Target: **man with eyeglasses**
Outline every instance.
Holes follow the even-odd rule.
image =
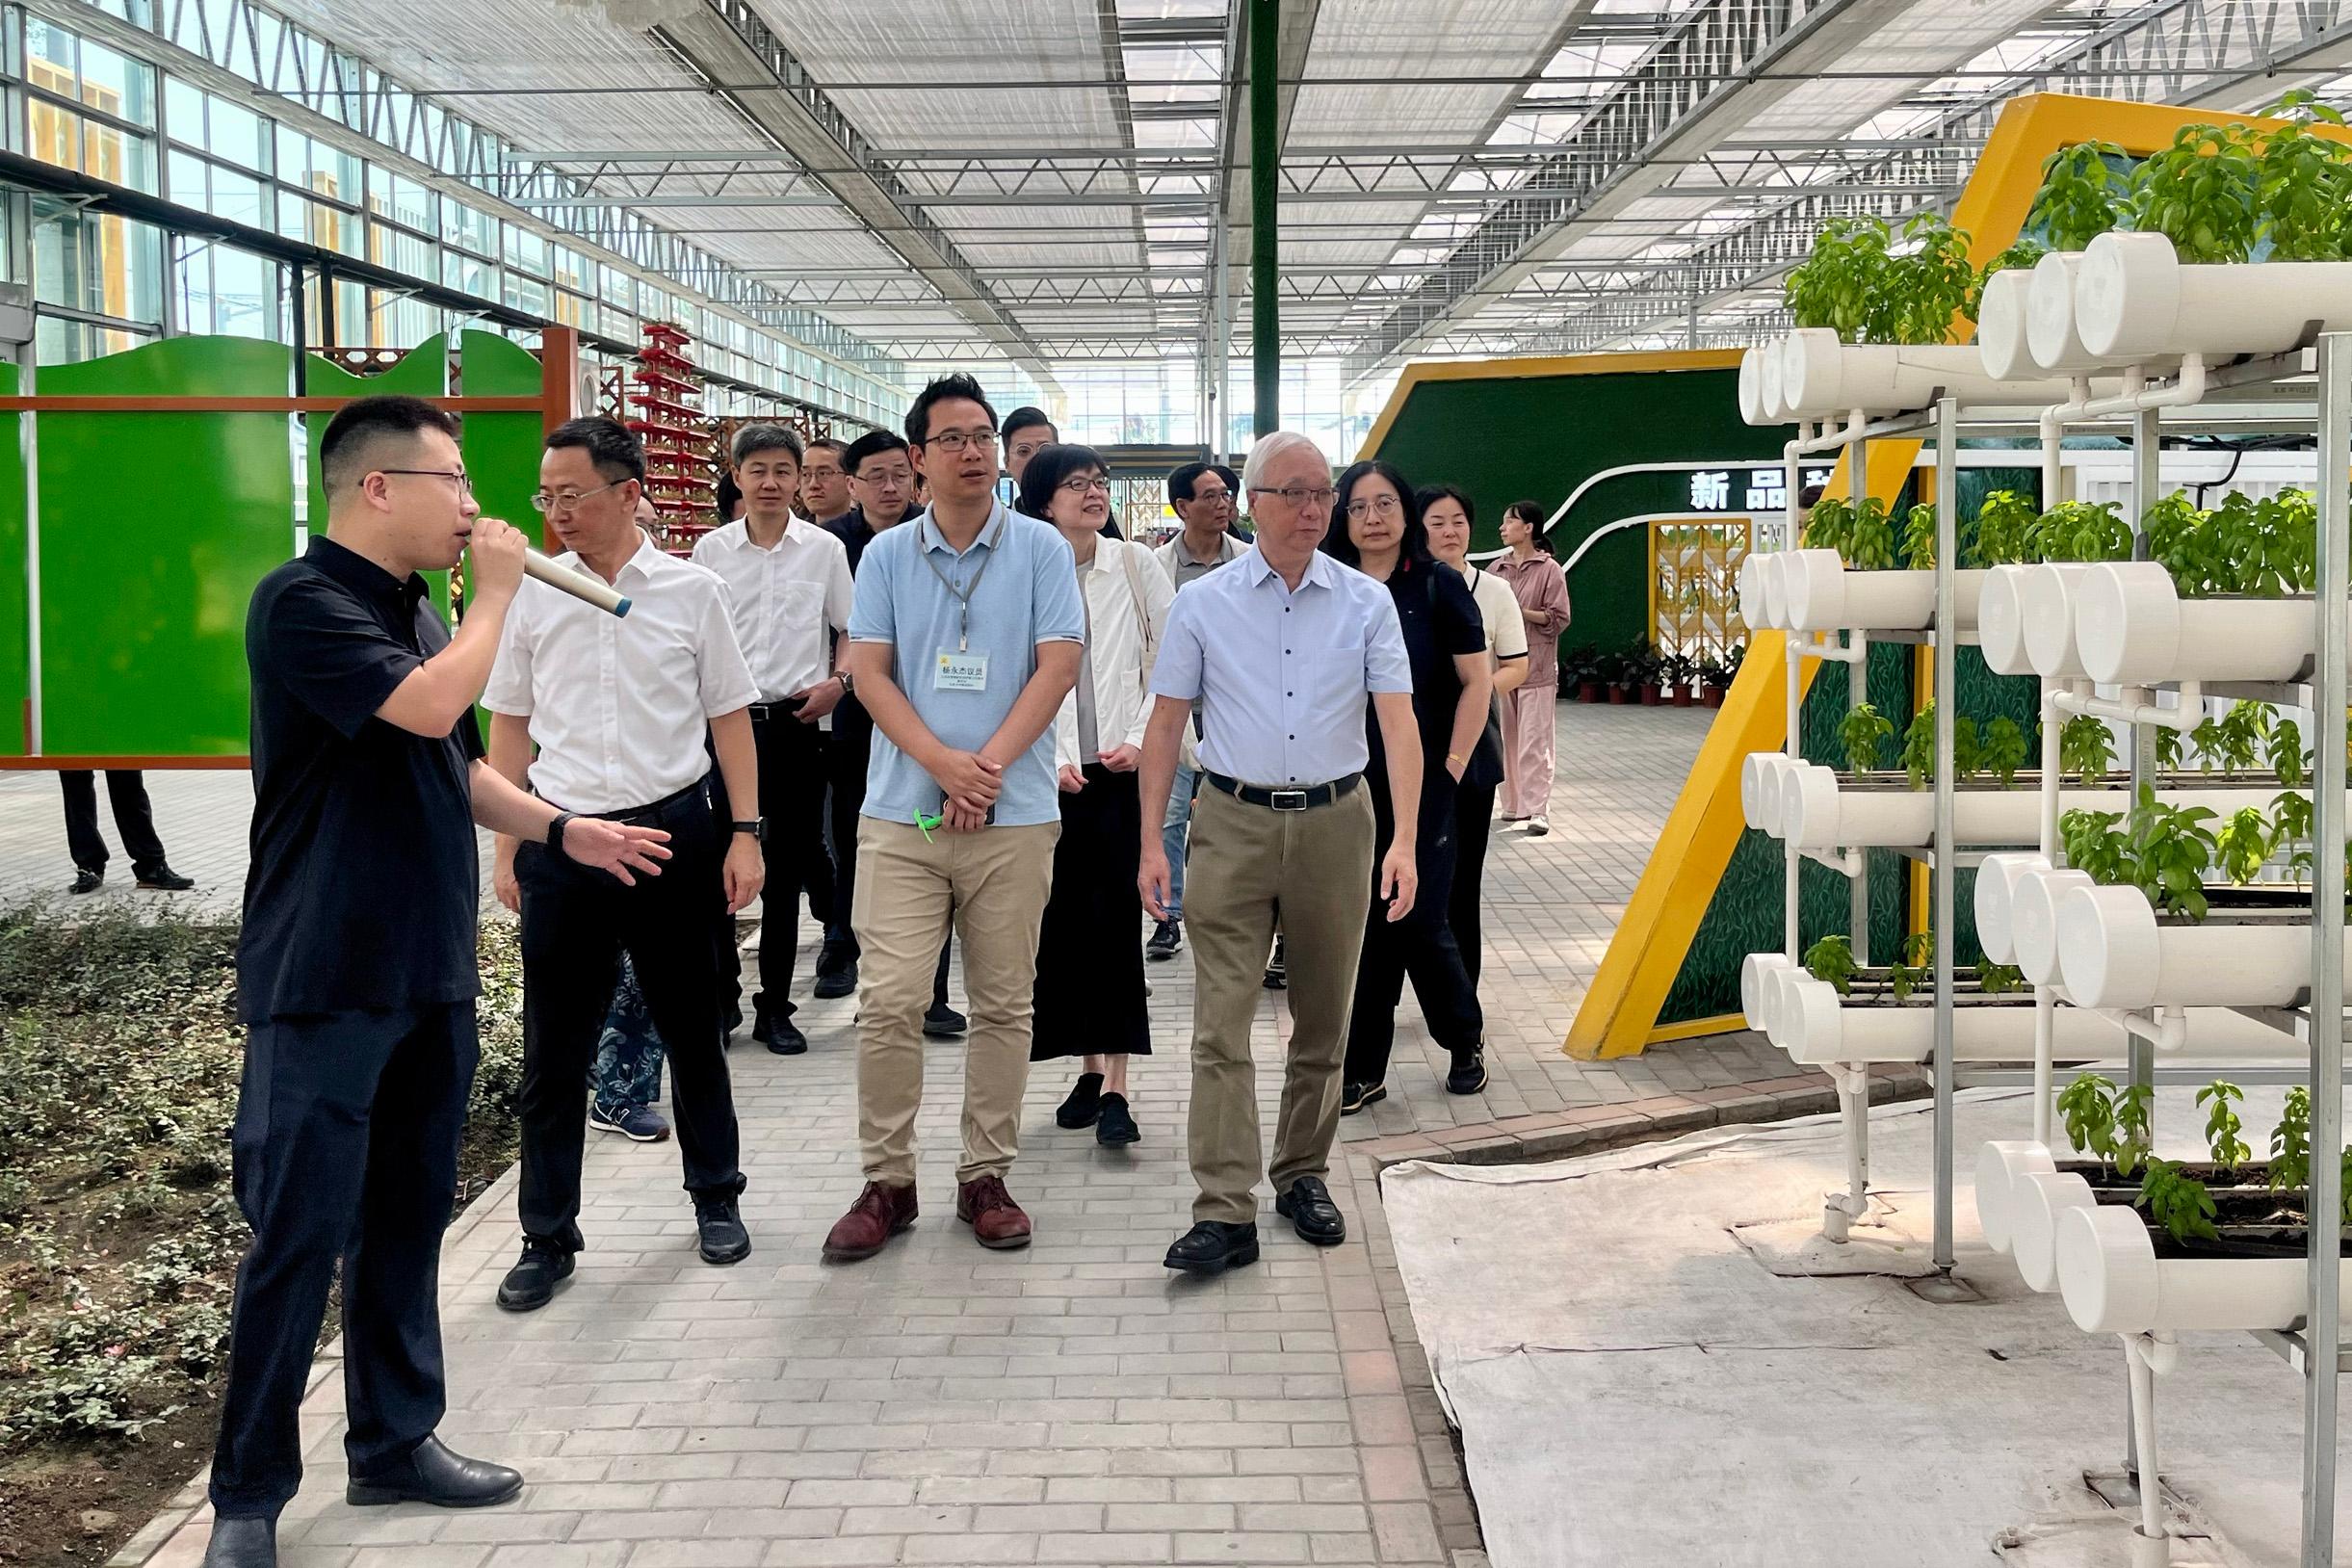
[[[547,437],[536,505],[563,554],[558,563],[592,572],[632,598],[630,614],[618,618],[537,584],[518,595],[483,704],[491,711],[490,765],[566,813],[585,811],[666,831],[673,855],[665,876],[632,884],[566,863],[538,846],[499,837],[494,891],[521,919],[526,1049],[520,1096],[522,1253],[497,1292],[502,1308],[526,1312],[545,1305],[586,1243],[578,1225],[588,1075],[624,949],[668,1057],[672,1117],[703,1261],[730,1266],[750,1251],[740,1210],[739,1137],[723,1046],[718,923],[757,897],[763,880],[757,760],[749,709],[760,693],[729,620],[726,588],[713,572],[660,551],[634,525],[645,462],[638,438],[610,417],[569,420]],[[706,733],[723,777],[728,821],[714,821]]]
[[[849,513],[854,504],[850,491],[846,444],[831,436],[819,436],[804,443],[799,500],[801,513],[812,522],[828,529]]]
[[[1172,470],[1167,482],[1168,498],[1182,524],[1181,530],[1155,553],[1178,589],[1241,556],[1247,547],[1231,533],[1241,480],[1224,465],[1194,462]],[[1166,918],[1158,921],[1144,951],[1149,961],[1170,960],[1182,948],[1183,895],[1188,829],[1198,782],[1192,729],[1184,736],[1163,830],[1163,845],[1171,871]]]
[[[1039,450],[1059,440],[1057,429],[1043,410],[1032,405],[1024,405],[1015,409],[1006,417],[1001,435],[1005,458],[1005,478],[1016,491],[1030,460]]]
[[[926,515],[873,541],[859,572],[850,627],[849,666],[876,730],[860,834],[855,923],[866,955],[860,995],[859,1123],[865,1188],[823,1243],[828,1262],[871,1258],[917,1218],[914,1130],[925,1073],[918,1024],[939,935],[953,918],[962,939],[973,1024],[967,1044],[955,1212],[985,1248],[1026,1247],[1032,1228],[1004,1180],[1017,1154],[1020,1107],[1028,1077],[1036,948],[1060,820],[1051,728],[1079,670],[1086,626],[1071,550],[1052,524],[1015,512],[997,499],[997,420],[978,381],[959,374],[931,381],[915,400],[905,422],[910,457],[928,476],[934,501]]]
[[[210,1495],[215,1514],[207,1568],[274,1568],[276,1517],[300,1486],[304,1437],[298,1419],[337,1264],[341,1261],[350,1503],[481,1506],[505,1501],[523,1485],[516,1471],[456,1454],[434,1435],[447,1404],[437,1305],[438,1253],[456,1191],[457,1149],[477,1058],[479,878],[475,825],[560,844],[555,851],[602,876],[656,875],[663,833],[585,817],[566,821],[486,768],[474,712],[522,578],[524,536],[477,512],[451,415],[415,397],[366,397],[344,405],[324,431],[320,466],[329,516],[301,558],[274,568],[254,590],[248,616],[254,807],[238,966],[238,1014],[248,1030],[233,1139],[233,1190],[254,1235],[237,1281]],[[419,573],[452,569],[470,546],[471,600],[453,639]]]
[[[828,846],[833,857],[834,902],[815,978],[814,995],[823,1000],[850,995],[858,988],[860,950],[853,928],[858,821],[865,797],[873,730],[872,719],[852,693],[834,711],[832,742],[828,750]],[[914,473],[905,439],[889,431],[875,430],[851,442],[843,456],[857,505],[830,528],[845,544],[853,579],[875,534],[900,524],[913,511]],[[926,1037],[948,1040],[964,1034],[969,1021],[948,1002],[951,939],[942,944],[934,976],[933,997],[922,1026]]]
[[[1277,431],[1252,446],[1243,477],[1260,529],[1252,551],[1177,593],[1151,680],[1156,702],[1143,745],[1140,890],[1148,913],[1164,919],[1171,874],[1161,832],[1183,734],[1198,704],[1202,780],[1190,879],[1196,992],[1189,1144],[1197,1191],[1192,1228],[1168,1250],[1167,1267],[1207,1274],[1258,1260],[1255,1186],[1262,1164],[1251,1033],[1263,961],[1278,917],[1295,958],[1289,989],[1293,1026],[1271,1168],[1277,1213],[1315,1246],[1344,1241],[1346,1225],[1324,1182],[1340,1113],[1340,1075],[1365,924],[1365,888],[1375,885],[1394,922],[1411,911],[1418,886],[1414,851],[1421,752],[1411,700],[1411,672],[1398,614],[1388,589],[1320,550],[1334,502],[1328,462],[1310,437]],[[1362,772],[1368,762],[1367,697],[1384,741],[1397,826],[1373,882],[1374,813]]]
[[[745,517],[700,537],[691,558],[727,584],[729,614],[761,696],[749,711],[758,755],[766,869],[758,959],[760,989],[753,995],[754,1037],[776,1055],[805,1054],[807,1038],[793,1021],[801,891],[824,866],[824,738],[818,726],[851,691],[851,677],[838,666],[850,608],[851,577],[845,547],[832,533],[792,515],[791,508],[800,488],[800,438],[782,424],[753,423],[738,428],[731,444],[732,472],[748,504]]]

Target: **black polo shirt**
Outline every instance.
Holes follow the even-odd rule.
[[[1423,747],[1424,790],[1448,776],[1444,770],[1463,684],[1453,662],[1455,656],[1478,653],[1486,647],[1483,622],[1466,580],[1452,567],[1442,562],[1409,558],[1401,559],[1386,583],[1397,608],[1412,671],[1415,717]],[[1475,748],[1464,774],[1464,781],[1478,785],[1500,782],[1500,757],[1487,758],[1482,747]],[[1367,724],[1373,771],[1385,778],[1384,739],[1375,714],[1368,704]]]
[[[466,1000],[481,994],[476,952],[479,873],[467,768],[484,752],[470,708],[446,736],[422,738],[373,716],[402,680],[451,639],[419,576],[401,579],[323,536],[262,580],[249,605],[247,637],[251,693],[251,757],[255,800],[238,966],[240,1017],[248,1023],[299,1014],[424,1007]]]

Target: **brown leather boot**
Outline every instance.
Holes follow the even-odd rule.
[[[822,1250],[826,1262],[852,1262],[870,1258],[881,1251],[891,1237],[911,1227],[919,1214],[915,1186],[892,1186],[870,1181],[843,1217],[831,1229]]]
[[[1032,1226],[1028,1215],[1010,1196],[1001,1176],[987,1175],[959,1185],[956,1206],[956,1218],[971,1225],[980,1245],[993,1249],[1011,1249],[1028,1246],[1032,1238]]]

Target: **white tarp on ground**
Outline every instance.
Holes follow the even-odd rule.
[[[1834,1119],[1719,1131],[1570,1162],[1507,1167],[1408,1163],[1385,1174],[1386,1212],[1419,1332],[1465,1447],[1469,1476],[1494,1568],[1693,1568],[1703,1564],[1861,1568],[2004,1561],[2038,1568],[2127,1562],[2129,1524],[2084,1479],[2120,1469],[2127,1414],[2121,1343],[2079,1333],[2055,1296],[2035,1296],[1978,1236],[1966,1176],[1980,1140],[2024,1135],[2025,1101],[2018,1091],[1979,1091],[1960,1105],[1959,1273],[1986,1296],[1982,1304],[1933,1307],[1889,1277],[1776,1278],[1732,1234],[1735,1226],[1817,1221],[1822,1193],[1844,1185]],[[2289,1565],[2295,1560],[2301,1387],[2286,1364],[2240,1336],[2187,1336],[2179,1370],[2159,1382],[2160,1460],[2181,1527],[2212,1537],[2179,1542],[2175,1563]],[[1874,1166],[1889,1181],[1894,1239],[1916,1247],[1925,1235],[1931,1122],[1924,1103],[1873,1112]],[[2159,1096],[2159,1149],[2186,1156],[2203,1122],[2183,1089]],[[2275,1119],[2280,1091],[2253,1090],[2244,1120],[2258,1145]]]

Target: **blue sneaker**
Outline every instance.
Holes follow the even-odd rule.
[[[670,1135],[669,1125],[663,1116],[648,1107],[633,1106],[611,1108],[599,1104],[591,1106],[588,1121],[591,1127],[601,1131],[618,1133],[635,1141],[649,1142],[666,1140]]]

